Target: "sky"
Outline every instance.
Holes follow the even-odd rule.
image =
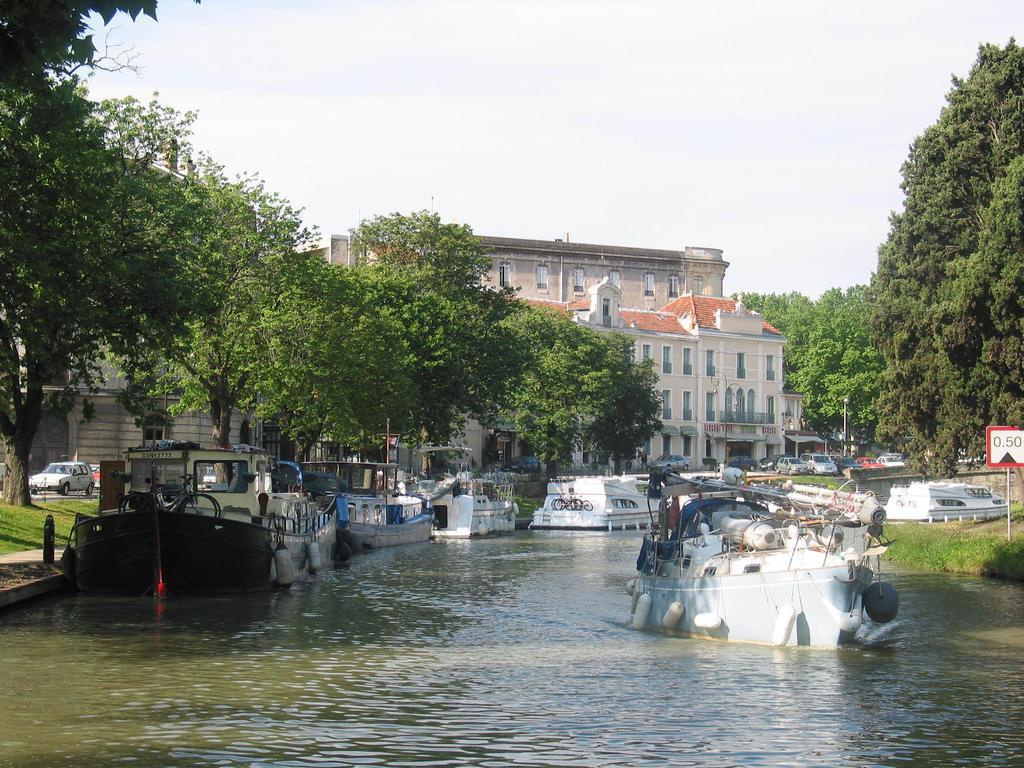
[[[982,42],[1005,45],[1011,37],[1024,38],[1024,2],[918,1],[802,2],[530,0],[259,1],[159,0],[158,21],[117,16],[108,29],[110,41],[132,47],[138,71],[96,72],[88,82],[93,98],[132,96],[199,113],[192,142],[234,173],[257,173],[324,234],[344,234],[364,217],[427,209],[485,235],[673,249],[694,246],[721,248],[729,264],[724,292],[801,292],[810,296],[870,281],[892,212],[902,206],[900,169],[912,140],[937,119],[954,75],[966,77]]]

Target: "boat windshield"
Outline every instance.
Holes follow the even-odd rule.
[[[248,466],[245,460],[202,460],[194,462],[194,468],[197,490],[206,492],[237,493],[245,492],[248,486],[247,472]]]
[[[137,460],[131,462],[131,489],[138,491],[148,491],[150,487],[150,478],[152,478],[157,489],[169,489],[182,487],[186,473],[186,466],[184,458],[172,459]]]

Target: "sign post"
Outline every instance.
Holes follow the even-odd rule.
[[[1007,538],[1011,538],[1011,521],[1010,470],[1014,468],[1024,468],[1024,431],[1017,427],[1005,426],[986,426],[986,465],[991,468],[1005,468],[1007,473]]]

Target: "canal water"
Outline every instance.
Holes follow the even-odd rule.
[[[5,766],[346,766],[896,766],[1023,765],[1024,715],[1024,587],[995,581],[902,571],[888,573],[902,595],[900,618],[856,647],[835,650],[779,649],[664,636],[631,630],[625,582],[633,573],[639,540],[636,534],[599,535],[519,532],[512,538],[434,543],[368,554],[284,592],[208,599],[172,599],[160,607],[150,599],[71,597],[48,600],[0,614],[0,765]]]

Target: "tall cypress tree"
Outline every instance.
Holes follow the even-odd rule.
[[[954,472],[959,453],[981,453],[985,424],[1006,421],[1018,423],[1023,415],[1021,334],[1024,309],[1021,298],[1021,201],[1024,146],[1024,51],[1011,39],[1007,46],[983,45],[967,79],[955,78],[938,121],[914,141],[902,170],[905,199],[903,211],[892,215],[889,237],[880,249],[878,267],[872,281],[874,338],[886,362],[879,401],[880,434],[904,440],[915,465],[936,472]]]

